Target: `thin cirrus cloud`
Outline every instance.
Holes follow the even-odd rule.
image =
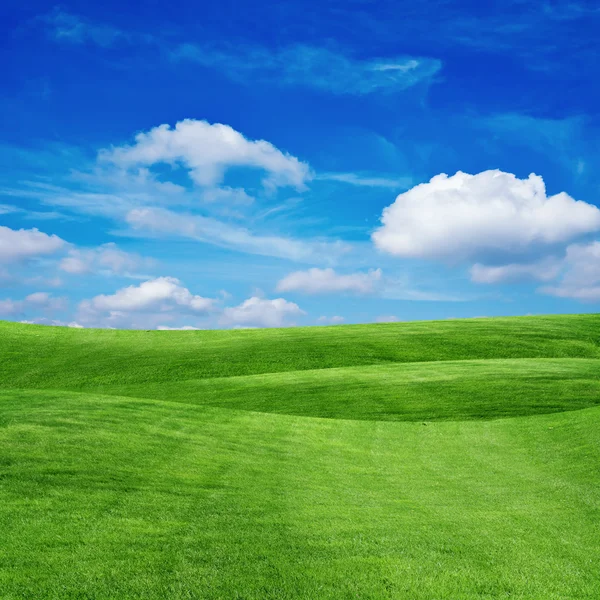
[[[18,212],[18,208],[12,205],[2,204],[0,204],[0,215],[9,214],[13,213]]]
[[[315,180],[328,181],[333,181],[347,184],[358,187],[400,189],[407,189],[413,185],[413,179],[410,177],[401,177],[397,178],[348,172],[346,173],[327,172],[315,175]]]
[[[113,241],[94,248],[72,248],[59,264],[59,269],[69,274],[80,275],[98,272],[113,275],[120,275],[131,276],[134,271],[140,267],[152,265],[152,261],[135,253],[131,253],[121,250]]]
[[[279,281],[276,287],[277,291],[284,292],[294,291],[309,294],[319,294],[353,292],[361,294],[372,293],[380,281],[382,276],[381,269],[372,270],[366,273],[338,274],[331,268],[322,269],[312,268],[308,270],[292,272]]]
[[[510,282],[518,282],[530,280],[534,280],[544,282],[553,281],[559,274],[562,267],[562,261],[552,257],[537,262],[521,264],[517,263],[502,265],[487,265],[479,263],[474,264],[470,270],[471,280],[476,283],[491,284]]]
[[[399,195],[393,204],[384,209],[381,219],[382,225],[372,235],[373,242],[379,250],[399,257],[432,258],[448,261],[477,258],[491,254],[515,255],[565,242],[600,229],[600,209],[590,204],[574,199],[564,192],[547,197],[543,178],[533,174],[525,179],[519,179],[515,175],[492,169],[475,175],[459,172],[452,176],[441,174]]]
[[[216,70],[237,82],[251,84],[261,81],[281,86],[299,86],[316,89],[339,95],[365,95],[377,92],[384,93],[401,92],[422,83],[430,84],[442,67],[440,59],[422,56],[399,56],[372,58],[358,58],[342,51],[311,45],[297,44],[275,49],[257,45],[233,46],[225,44],[211,45],[188,42],[174,43],[159,35],[123,30],[108,24],[95,22],[60,8],[56,8],[40,18],[45,25],[49,35],[56,42],[74,44],[92,44],[104,48],[120,45],[135,47],[142,45],[159,47],[173,62],[189,62]]]
[[[598,154],[593,140],[594,136],[589,134],[590,126],[589,118],[582,116],[572,116],[554,119],[537,117],[516,113],[501,113],[479,119],[471,120],[475,125],[491,132],[506,145],[525,147],[537,154],[542,154],[574,176],[579,177],[584,174],[588,160]]]
[[[39,17],[38,21],[43,24],[49,37],[56,42],[74,45],[88,44],[104,48],[108,48],[119,45],[126,46],[145,44],[156,44],[160,41],[155,35],[124,30],[109,24],[92,20],[70,12],[57,5],[49,12]]]
[[[300,240],[279,236],[255,234],[245,228],[229,224],[210,217],[179,213],[160,208],[142,208],[131,210],[125,217],[126,222],[133,230],[146,234],[181,237],[238,250],[252,254],[285,258],[295,261],[321,262],[335,259],[348,251],[348,245],[341,242],[310,240]]]
[[[258,46],[250,46],[239,49],[205,46],[198,44],[184,43],[172,50],[171,57],[178,61],[190,61],[206,67],[217,69],[235,81],[249,83],[260,80],[277,85],[309,87],[340,95],[365,95],[377,92],[392,92],[403,91],[423,82],[431,82],[442,66],[440,60],[427,57],[401,56],[386,58],[360,59],[327,48],[304,45],[295,45],[274,50]]]
[[[239,214],[231,215],[231,206],[245,209],[244,218],[251,220],[252,212],[260,214],[260,206],[255,205],[255,199],[242,187],[231,187],[219,184],[229,168],[243,166],[263,171],[268,194],[280,185],[303,188],[312,175],[308,165],[263,140],[251,140],[226,125],[210,124],[205,121],[184,120],[172,127],[160,126],[139,134],[132,145],[115,146],[100,151],[97,163],[83,171],[72,171],[70,178],[60,185],[32,182],[18,189],[4,190],[8,196],[32,199],[89,215],[106,217],[129,226],[124,233],[152,237],[165,236],[182,237],[247,253],[315,263],[334,263],[337,258],[348,251],[349,245],[342,242],[318,239],[297,239],[287,236],[252,231],[224,217],[239,218]],[[186,187],[162,179],[170,177],[168,172],[161,179],[150,169],[163,163],[181,165],[188,169],[192,179]],[[63,264],[64,269],[73,272],[87,270],[89,261],[80,255],[69,255]],[[269,212],[277,211],[280,206],[275,205]],[[196,214],[200,205],[204,214]]]

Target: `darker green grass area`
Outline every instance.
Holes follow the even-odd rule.
[[[164,332],[75,330],[0,322],[0,600],[116,599],[237,600],[348,599],[467,600],[510,598],[526,600],[600,599],[600,315],[570,315],[272,330]]]
[[[89,386],[132,383],[169,382],[194,379],[404,362],[512,358],[600,358],[600,315],[556,316],[503,318],[259,330],[207,331],[163,331],[77,330],[67,328],[24,325],[0,321],[0,384],[31,388],[84,389]]]
[[[600,405],[600,362],[596,359],[504,359],[498,360],[421,363],[402,363],[268,374],[214,379],[206,379],[139,385],[102,386],[102,392],[126,396],[153,398],[209,406],[312,417],[398,421],[423,421],[491,419],[575,410]]]

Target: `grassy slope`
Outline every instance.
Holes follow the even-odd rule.
[[[402,421],[423,421],[484,419],[574,410],[600,405],[600,362],[596,359],[497,359],[480,361],[443,361],[431,363],[408,363],[264,374],[225,378],[176,381],[167,385],[162,382],[150,382],[146,384],[102,386],[103,391],[126,396],[151,398],[220,407],[313,417]]]
[[[257,330],[211,331],[164,331],[82,330],[15,324],[0,321],[0,359],[3,364],[0,382],[32,388],[82,389],[117,383],[169,382],[192,379],[404,362],[507,358],[600,358],[600,315],[568,315],[557,316],[459,320],[387,324]]]
[[[600,598],[600,373],[599,316],[570,316],[240,332],[93,332],[0,323],[0,532],[0,598]]]

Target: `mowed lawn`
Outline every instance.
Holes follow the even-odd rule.
[[[571,315],[274,330],[166,332],[75,330],[0,322],[0,598],[215,598],[399,598],[416,599],[535,598],[600,598],[600,315]]]

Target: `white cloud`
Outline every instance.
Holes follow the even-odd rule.
[[[435,289],[422,289],[414,285],[408,277],[404,276],[391,278],[387,277],[383,280],[379,292],[381,297],[390,300],[397,300],[421,302],[465,302],[474,298],[461,292],[457,293],[442,291],[436,291]],[[439,284],[439,281],[423,281],[421,285],[425,284],[427,288],[430,288],[434,282],[436,288]]]
[[[250,141],[230,126],[218,123],[212,124],[202,120],[187,119],[176,123],[174,128],[164,124],[136,135],[134,145],[118,147],[102,151],[99,158],[126,168],[131,167],[147,166],[163,163],[174,165],[180,164],[189,169],[191,177],[197,184],[210,187],[220,184],[227,169],[231,167],[249,167],[264,170],[267,174],[263,182],[267,187],[290,186],[303,189],[310,174],[308,165],[300,161],[295,157],[281,151],[265,140]]]
[[[156,329],[158,330],[173,331],[181,331],[200,330],[201,328],[185,325],[187,326],[176,327],[172,327],[163,325],[159,325]]]
[[[62,259],[59,264],[59,268],[64,271],[71,274],[84,274],[98,271],[110,274],[127,275],[142,265],[147,265],[150,261],[136,254],[126,252],[120,249],[113,243],[106,243],[96,248],[90,249],[71,249],[66,257]]]
[[[86,326],[103,327],[155,329],[160,325],[167,327],[169,323],[185,315],[207,315],[216,310],[217,300],[192,294],[178,279],[171,277],[159,277],[139,284],[122,288],[109,295],[102,294],[82,301],[79,305],[76,320]]]
[[[324,269],[312,268],[308,270],[292,272],[277,283],[277,291],[298,291],[310,294],[345,292],[369,293],[374,291],[375,287],[381,279],[382,273],[380,269],[372,270],[367,273],[356,273],[345,275],[338,274],[331,268]]]
[[[83,19],[56,6],[52,11],[43,17],[43,21],[48,25],[50,34],[56,41],[74,44],[82,44],[86,42],[90,42],[102,47],[110,47],[120,40],[125,41],[130,41],[130,36],[124,32],[108,25],[91,22]]]
[[[540,291],[550,295],[590,302],[600,302],[600,242],[596,241],[588,244],[573,244],[567,248],[564,264],[565,272],[558,285],[542,287]]]
[[[304,260],[314,262],[332,261],[348,250],[348,245],[341,242],[315,241],[306,241],[271,235],[266,236],[255,234],[242,227],[231,225],[213,218],[180,213],[158,208],[138,208],[130,211],[126,216],[126,222],[135,230],[165,235],[175,235],[239,250],[254,254],[279,257],[300,261]]]
[[[331,317],[325,316],[320,316],[317,320],[318,323],[327,325],[332,324],[340,324],[344,322],[345,318],[341,316],[332,316]]]
[[[251,196],[242,188],[233,188],[225,186],[221,187],[211,188],[204,191],[202,195],[203,200],[210,203],[241,205],[249,205],[253,203],[255,199]]]
[[[68,322],[41,317],[29,320],[21,320],[20,323],[27,324],[36,324],[56,326],[66,327],[73,328],[83,328],[83,326],[78,323],[74,321]]]
[[[394,203],[383,211],[382,226],[373,233],[372,238],[376,246],[381,250],[397,256],[446,259],[451,260],[470,258],[491,253],[522,253],[534,247],[562,243],[581,235],[600,229],[600,211],[597,207],[574,199],[564,192],[547,197],[543,179],[533,174],[523,181],[509,173],[493,170],[474,175],[458,172],[452,177],[442,174],[399,195]]]
[[[331,268],[322,269],[312,268],[305,271],[292,272],[277,283],[276,290],[282,292],[294,291],[309,294],[343,293],[347,292],[362,294],[376,293],[380,297],[388,299],[399,300],[445,302],[457,302],[469,299],[460,295],[418,289],[405,277],[396,278],[384,277],[381,269],[371,270],[367,272],[358,272],[345,275],[339,274]]]
[[[302,45],[289,46],[278,51],[272,51],[256,46],[248,46],[240,48],[222,49],[187,43],[181,45],[171,53],[174,59],[193,61],[206,67],[215,68],[236,81],[251,83],[261,80],[278,85],[311,87],[336,94],[349,95],[363,95],[379,92],[403,91],[422,82],[431,82],[442,66],[438,59],[421,57],[401,56],[360,60],[326,48]]]
[[[253,296],[237,306],[225,308],[221,316],[220,321],[222,324],[231,326],[258,327],[282,327],[295,324],[288,320],[306,314],[296,303],[289,302],[282,298],[270,300]]]
[[[121,311],[125,312],[138,311],[168,311],[178,307],[196,312],[205,312],[213,308],[214,300],[191,294],[187,288],[183,287],[178,279],[171,277],[158,277],[158,278],[144,282],[136,286],[129,286],[121,289],[112,295],[99,295],[86,302],[85,306],[97,311]]]
[[[0,314],[5,315],[10,315],[15,314],[21,311],[23,306],[22,301],[15,301],[9,298],[5,299],[0,299]]]
[[[64,310],[68,304],[67,298],[63,297],[55,297],[46,292],[38,292],[28,295],[24,300],[24,304],[27,306],[52,311]]]
[[[9,315],[13,315],[30,311],[34,311],[53,312],[63,310],[68,306],[68,299],[64,297],[55,297],[46,292],[35,292],[27,296],[22,300],[15,300],[8,298],[0,301],[0,314]]]
[[[73,190],[68,187],[40,186],[34,182],[22,189],[9,191],[14,195],[25,198],[36,198],[47,204],[65,207],[85,214],[104,217],[129,226],[125,232],[128,236],[147,237],[182,237],[247,253],[285,258],[295,261],[317,264],[334,264],[338,258],[350,250],[350,244],[338,240],[324,239],[299,239],[288,236],[274,234],[272,226],[267,232],[255,231],[253,225],[246,227],[239,225],[239,214],[235,214],[235,222],[223,215],[224,204],[236,204],[246,208],[252,199],[237,188],[197,191],[195,198],[192,190],[170,196],[153,187],[145,177],[139,189],[127,178],[115,178],[107,183],[102,176],[105,171],[101,170],[85,182],[86,189],[95,190],[82,192]],[[83,256],[84,248],[70,253],[62,264],[63,270],[74,273],[90,272],[90,255]],[[244,224],[262,223],[268,214],[277,212],[283,205],[277,204],[266,211],[254,210],[254,214],[244,214]],[[219,217],[195,214],[189,210],[198,207],[198,198],[205,193],[209,194],[203,205],[203,212],[220,213]],[[166,204],[178,210],[164,208],[160,205]],[[96,269],[92,263],[91,270]]]
[[[58,277],[45,277],[41,275],[37,275],[35,276],[29,277],[22,280],[23,284],[28,286],[57,288],[63,286],[63,281]]]
[[[55,253],[65,247],[66,243],[63,239],[55,235],[48,235],[36,229],[26,229],[14,230],[8,227],[0,226],[0,261],[5,263],[18,262],[38,257]]]
[[[334,181],[360,187],[377,187],[395,189],[406,189],[413,185],[413,180],[409,177],[394,178],[392,177],[385,177],[355,173],[322,173],[315,176],[315,180]]]
[[[491,266],[478,263],[472,266],[470,270],[471,280],[477,283],[493,284],[504,282],[515,282],[527,280],[551,281],[557,277],[561,269],[561,261],[551,258],[533,263],[525,264],[519,264],[515,263],[511,264],[495,266]]]
[[[564,258],[560,259],[550,257],[536,263],[528,264],[513,264],[491,267],[478,264],[474,265],[471,271],[472,280],[481,283],[497,283],[505,281],[516,281],[525,279],[536,280],[548,283],[556,280],[554,284],[541,287],[538,291],[553,296],[578,300],[585,302],[593,302],[600,301],[600,240],[588,243],[572,244],[567,247]]]
[[[397,316],[393,315],[382,315],[375,318],[375,322],[378,323],[391,323],[400,321],[400,320]]]
[[[189,162],[189,167],[195,174],[218,171],[237,164],[264,164],[269,182],[299,184],[310,176],[308,166],[281,152],[267,142],[246,140],[242,135],[225,125],[210,125],[204,121],[181,121],[173,130],[163,125],[140,135],[136,144],[100,151],[96,165],[88,165],[80,170],[72,169],[67,177],[54,177],[52,185],[42,181],[24,181],[18,188],[2,190],[6,195],[36,201],[88,215],[108,218],[125,227],[124,235],[151,238],[171,236],[182,237],[247,253],[284,258],[310,264],[335,264],[337,258],[349,250],[350,244],[330,239],[298,239],[285,234],[286,222],[295,229],[298,225],[299,209],[293,217],[281,214],[302,202],[297,196],[280,201],[270,196],[265,207],[265,192],[250,188],[255,197],[242,187],[217,186],[199,187],[181,177],[181,170],[161,170],[160,177],[145,164],[158,161]],[[61,270],[77,274],[98,271],[96,263],[99,259],[85,249],[72,249],[61,264]],[[209,143],[214,136],[220,143],[205,147],[197,140],[205,134]],[[273,214],[277,217],[283,231],[280,235],[274,231]],[[170,176],[178,178],[178,183],[159,180]],[[267,229],[264,221],[269,216],[272,225]]]
[[[76,255],[74,256],[72,255],[67,257],[63,258],[59,264],[59,268],[64,271],[71,274],[84,274],[90,272],[90,266],[87,261],[84,260]],[[78,252],[77,250],[72,252]]]

